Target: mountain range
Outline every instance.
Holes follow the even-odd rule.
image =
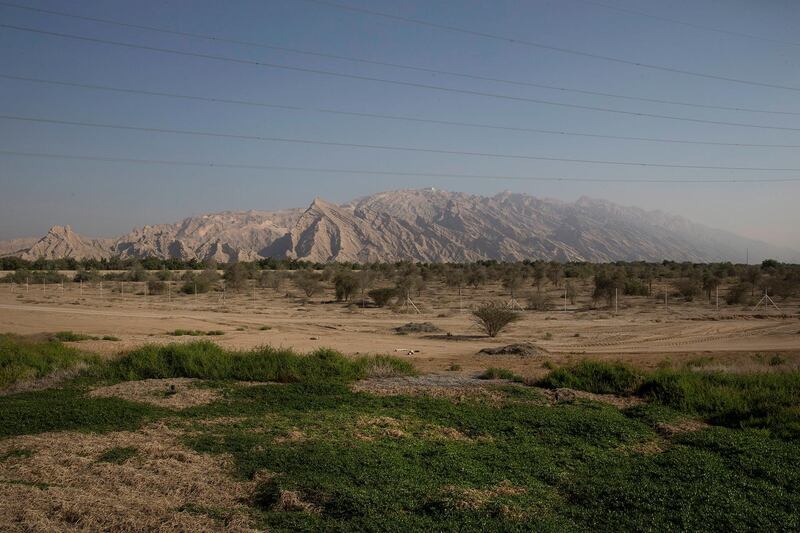
[[[407,260],[430,262],[460,262],[486,259],[509,260],[538,259],[604,262],[618,260],[732,261],[741,262],[748,250],[751,259],[771,257],[785,261],[798,261],[800,253],[698,224],[666,213],[621,206],[608,201],[583,197],[573,203],[506,192],[489,197],[431,189],[385,191],[339,205],[317,198],[308,207],[271,211],[224,212],[190,217],[176,223],[140,227],[115,239],[93,239],[75,233],[69,226],[55,226],[43,237],[0,242],[0,255],[21,257],[25,259],[143,257],[214,260],[220,263],[266,257],[297,259],[316,262],[349,261],[365,262]]]

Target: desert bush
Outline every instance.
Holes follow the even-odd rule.
[[[334,275],[333,280],[335,291],[336,301],[349,301],[354,294],[358,290],[359,282],[356,276],[350,271],[342,271]]]
[[[261,272],[258,282],[259,287],[265,288],[270,288],[276,291],[280,290],[287,276],[283,273],[269,270],[266,270]]]
[[[527,308],[531,310],[540,311],[547,311],[553,309],[553,303],[551,298],[547,294],[537,293],[529,295]]]
[[[385,288],[379,288],[370,290],[367,294],[375,303],[379,307],[384,307],[390,304],[393,299],[397,296],[397,292],[395,288],[391,287]]]
[[[701,293],[701,285],[694,279],[689,278],[680,280],[675,285],[678,292],[685,301],[689,302],[693,301],[695,297]]]
[[[293,280],[298,289],[299,289],[309,298],[318,293],[322,288],[320,275],[314,272],[308,271],[299,271],[294,274]]]
[[[640,279],[635,278],[625,280],[623,293],[626,295],[637,296],[648,296],[650,293],[649,286]]]
[[[725,300],[728,305],[746,305],[751,303],[752,299],[751,295],[752,291],[752,285],[747,282],[742,282],[730,287],[725,297]]]
[[[520,313],[508,308],[505,304],[497,302],[489,302],[481,305],[472,311],[473,319],[480,329],[490,337],[495,337],[507,327],[508,325],[521,319]]]
[[[504,379],[519,382],[524,382],[523,378],[512,371],[508,369],[495,367],[490,367],[484,371],[484,372],[477,376],[478,379],[483,379],[487,380],[496,379]]]
[[[565,283],[565,288],[567,297],[572,305],[574,305],[576,301],[577,295],[577,290],[575,286],[570,280]]]
[[[155,295],[162,294],[166,292],[166,282],[159,280],[151,280],[147,282],[147,290],[149,294],[153,294]]]
[[[233,262],[226,266],[223,276],[227,287],[236,290],[246,288],[248,280],[253,277],[252,263],[248,264],[240,262]]]
[[[101,279],[100,273],[96,270],[86,271],[88,270],[79,270],[74,277],[73,281],[77,283],[82,282],[92,282],[97,281]]]

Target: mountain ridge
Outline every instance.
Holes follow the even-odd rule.
[[[489,197],[429,188],[386,191],[337,204],[316,197],[307,208],[292,208],[273,211],[228,211],[188,217],[176,223],[141,226],[115,239],[92,239],[75,233],[70,226],[54,226],[44,237],[0,242],[0,255],[21,257],[27,260],[64,258],[85,259],[150,257],[223,261],[250,260],[266,257],[297,259],[315,262],[348,261],[364,262],[406,260],[432,262],[457,262],[490,259],[504,260],[543,259],[562,261],[669,260],[702,262],[728,260],[741,261],[747,249],[753,259],[772,257],[786,261],[797,261],[799,252],[705,226],[662,211],[649,211],[583,196],[574,202],[541,198],[519,193],[502,192]]]

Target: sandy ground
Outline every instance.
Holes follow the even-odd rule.
[[[289,283],[279,291],[262,289],[200,295],[176,295],[174,286],[170,295],[144,295],[142,284],[125,283],[125,294],[119,294],[119,283],[104,283],[102,294],[97,284],[34,287],[0,285],[0,331],[27,334],[68,330],[98,336],[113,335],[120,341],[81,341],[78,346],[110,356],[143,343],[187,342],[201,337],[177,337],[167,334],[176,329],[225,331],[223,336],[206,337],[228,348],[246,348],[267,344],[305,351],[328,346],[348,354],[387,353],[412,358],[421,370],[441,372],[456,364],[466,373],[500,365],[530,375],[541,372],[544,361],[562,362],[584,356],[627,361],[650,368],[667,357],[675,361],[701,356],[726,364],[752,365],[756,355],[770,356],[779,352],[790,366],[800,363],[800,301],[778,302],[782,312],[721,304],[719,309],[703,298],[694,302],[670,301],[668,305],[649,297],[621,297],[617,314],[613,308],[591,309],[588,286],[581,287],[579,301],[563,310],[563,293],[551,287],[548,292],[559,309],[547,312],[525,311],[524,318],[494,340],[483,336],[473,324],[468,309],[480,301],[509,298],[498,285],[464,289],[460,298],[457,291],[433,282],[414,302],[421,311],[368,308],[332,302],[332,289],[306,300]],[[541,356],[522,358],[515,356],[477,354],[482,348],[529,341],[541,349]],[[442,332],[399,335],[392,329],[410,322],[433,322]],[[410,350],[419,350],[412,356],[405,354]]]

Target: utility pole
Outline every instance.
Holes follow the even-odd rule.
[[[564,294],[564,310],[566,313],[567,309],[567,290],[565,287]]]

